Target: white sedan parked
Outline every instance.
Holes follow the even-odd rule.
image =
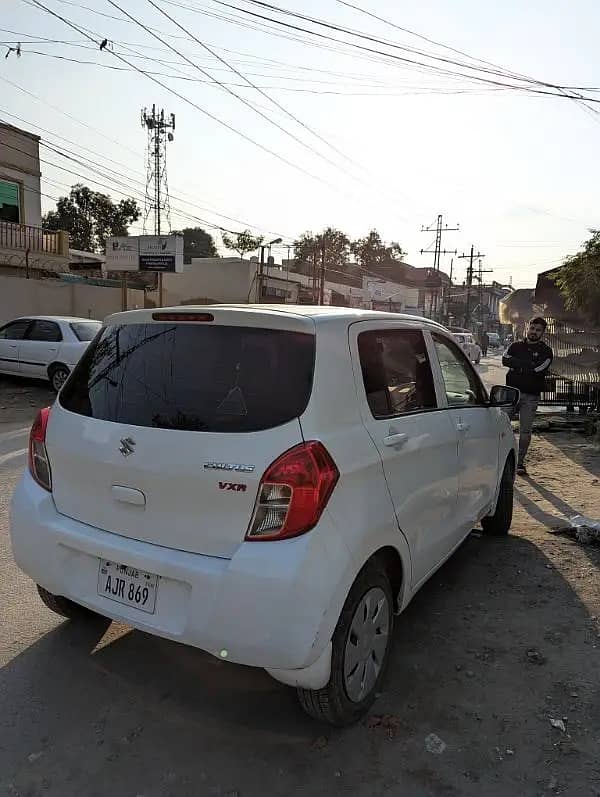
[[[14,320],[0,328],[0,373],[39,379],[48,379],[57,393],[66,380],[69,374],[101,327],[100,321],[81,318],[46,316],[29,316]]]
[[[482,351],[471,333],[454,333],[454,337],[457,341],[465,353],[474,364],[479,364],[482,356]]]

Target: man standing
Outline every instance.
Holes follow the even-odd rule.
[[[512,343],[502,358],[503,365],[509,368],[506,378],[506,384],[522,391],[518,409],[520,426],[517,474],[526,476],[525,459],[531,440],[532,427],[539,400],[540,393],[544,390],[545,377],[553,360],[553,350],[542,340],[547,324],[543,318],[537,316],[529,322],[525,340]]]
[[[489,337],[486,331],[484,330],[481,335],[481,342],[482,356],[487,358],[487,354],[489,343]]]

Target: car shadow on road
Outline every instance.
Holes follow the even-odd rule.
[[[598,671],[587,647],[588,611],[572,588],[536,545],[521,537],[503,538],[471,536],[418,594],[398,621],[387,680],[372,712],[376,719],[342,731],[318,725],[300,712],[292,690],[274,682],[261,670],[235,666],[193,649],[96,620],[84,625],[63,622],[0,668],[0,793],[57,795],[144,795],[148,797],[237,793],[241,795],[350,794],[363,797],[401,790],[405,796],[537,794],[536,782],[549,779],[546,761],[556,755],[555,742],[565,743],[550,726],[547,716],[563,716],[575,701],[569,694],[575,692],[588,735],[576,740],[577,754],[559,761],[577,792],[589,762],[597,761],[594,740],[600,732],[599,713],[589,714]],[[424,739],[433,732],[448,746],[445,756],[434,756],[425,749]],[[518,767],[513,754],[499,769],[498,755],[509,748],[518,750]]]

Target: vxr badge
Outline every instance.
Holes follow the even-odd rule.
[[[136,443],[131,437],[120,439],[120,444],[119,451],[125,458],[134,453],[135,449]]]

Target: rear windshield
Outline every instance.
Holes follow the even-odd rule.
[[[227,432],[249,432],[275,427],[301,415],[307,406],[311,391],[315,354],[315,335],[278,330],[228,326],[160,323],[114,326],[107,327],[89,347],[60,394],[60,403],[66,409],[81,415],[123,424],[194,431]]]
[[[72,330],[80,342],[90,342],[96,335],[101,327],[101,322],[76,322],[70,324]]]

